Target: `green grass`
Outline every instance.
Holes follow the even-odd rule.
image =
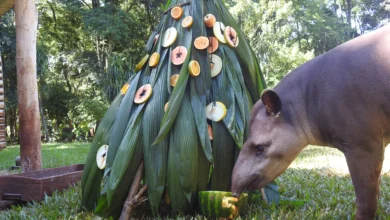
[[[286,198],[291,198],[307,201],[303,206],[296,206],[289,204],[268,206],[264,205],[252,206],[249,215],[242,219],[353,219],[355,211],[355,195],[344,157],[339,151],[330,148],[314,147],[307,147],[288,169],[278,179],[281,195]],[[53,197],[48,197],[41,203],[31,203],[21,206],[15,206],[7,211],[0,212],[0,219],[92,219],[96,217],[91,213],[77,213],[80,198],[80,186],[79,184],[66,191],[54,193]],[[62,166],[84,162],[88,149],[89,144],[46,144],[42,146],[43,164],[45,168]],[[387,150],[382,173],[381,194],[378,211],[379,219],[390,219],[390,150]],[[10,173],[6,169],[14,164],[14,158],[18,155],[19,149],[16,145],[0,152],[0,175]],[[201,216],[197,215],[194,219],[205,219]],[[149,213],[145,213],[140,216],[149,216]]]

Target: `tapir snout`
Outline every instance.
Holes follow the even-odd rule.
[[[232,191],[235,196],[239,196],[246,188],[260,188],[281,174],[307,145],[311,144],[315,145],[335,147],[344,153],[350,172],[356,195],[356,219],[374,219],[376,213],[379,190],[380,176],[385,148],[390,141],[390,43],[390,24],[377,30],[349,41],[310,61],[288,74],[273,90],[265,90],[260,100],[256,103],[251,112],[250,133],[241,151],[233,171],[232,180]]]

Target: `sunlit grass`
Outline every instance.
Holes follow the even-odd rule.
[[[345,159],[342,153],[335,149],[319,147],[307,147],[293,163],[278,179],[281,195],[286,198],[292,198],[306,201],[305,205],[297,207],[288,204],[275,206],[260,205],[252,206],[249,215],[241,219],[353,219],[355,211],[355,196]],[[40,203],[31,203],[25,206],[15,207],[8,211],[0,212],[0,219],[91,219],[95,217],[92,213],[77,213],[80,197],[80,184],[64,192],[57,193]],[[42,146],[43,163],[45,168],[81,163],[85,160],[89,144],[46,144]],[[382,174],[381,193],[378,212],[379,219],[390,219],[390,149],[388,149],[385,156],[384,167]],[[9,147],[7,150],[0,152],[0,169],[6,169],[14,163],[14,159],[19,151],[19,147]],[[188,218],[203,219],[205,217],[199,216],[188,216]],[[150,216],[149,212],[140,216]]]

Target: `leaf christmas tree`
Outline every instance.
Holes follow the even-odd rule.
[[[231,175],[235,160],[249,132],[249,115],[253,103],[258,100],[265,85],[255,56],[244,36],[228,11],[220,0],[172,0],[167,3],[170,7],[163,15],[159,24],[146,45],[147,54],[136,67],[136,72],[123,87],[113,102],[99,125],[86,161],[82,182],[82,207],[86,210],[94,210],[98,215],[118,217],[121,211],[132,181],[142,158],[146,167],[144,181],[148,186],[148,200],[153,214],[157,215],[160,204],[169,201],[172,213],[186,213],[194,209],[199,191],[210,190],[230,191]],[[99,169],[97,161],[97,151],[104,145],[108,145],[106,154],[99,154],[105,165],[104,169]]]

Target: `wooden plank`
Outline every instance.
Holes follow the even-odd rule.
[[[0,108],[3,109],[4,109],[5,105],[5,103],[4,102],[0,102]]]
[[[5,111],[2,109],[0,109],[0,116],[5,116]]]
[[[4,94],[4,88],[0,88],[0,94]]]
[[[4,101],[4,95],[0,95],[0,101]]]

